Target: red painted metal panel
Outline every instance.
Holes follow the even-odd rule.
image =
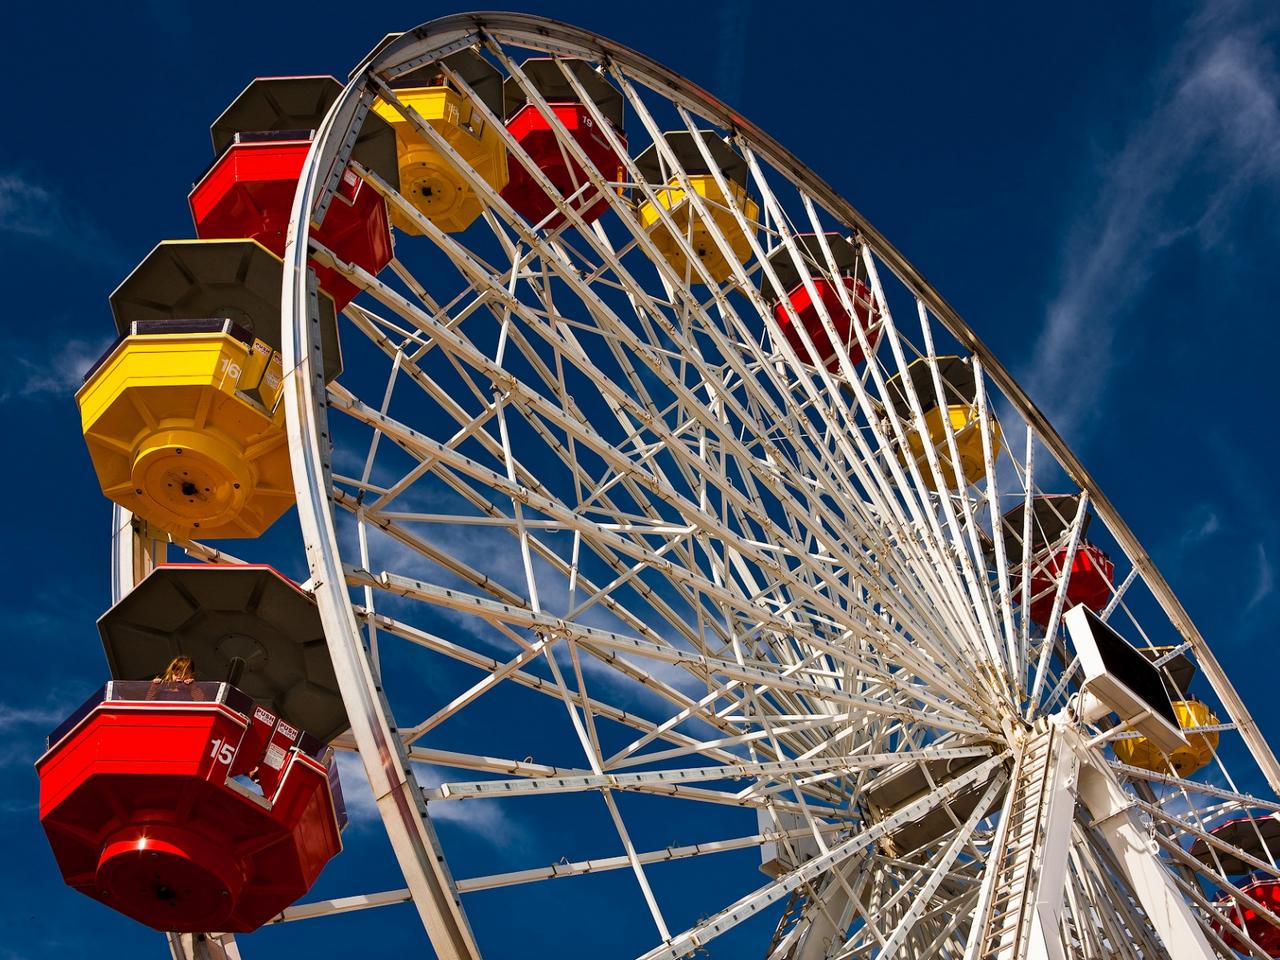
[[[41,782],[41,821],[67,884],[158,930],[251,932],[304,894],[341,845],[327,767],[296,747],[301,734],[263,709],[251,719],[221,703],[106,700],[56,743],[36,765]],[[260,795],[228,775],[260,768],[272,746],[281,754]]]
[[[189,202],[198,238],[251,238],[281,257],[283,253],[293,196],[311,142],[303,140],[241,142],[232,144],[190,193]],[[385,201],[350,171],[346,172],[322,226],[314,231],[315,238],[342,259],[376,275],[392,258],[392,242]],[[335,270],[314,265],[321,288],[334,299],[337,310],[345,306],[359,290]]]
[[[1241,906],[1224,895],[1221,905],[1230,918],[1234,927],[1243,930],[1271,957],[1280,957],[1280,930],[1253,908]],[[1280,913],[1280,880],[1262,879],[1245,885],[1240,889],[1272,913]],[[1221,935],[1228,946],[1243,953],[1248,953],[1249,949],[1242,939],[1231,934],[1231,926],[1214,919],[1212,927]]]
[[[273,713],[259,705],[255,705],[249,726],[244,735],[229,774],[232,777],[251,774],[259,769],[261,760],[274,731],[279,718]]]
[[[563,152],[549,124],[533,105],[526,105],[507,121],[506,127],[563,197],[571,196],[584,184],[588,184],[586,193],[570,204],[589,224],[608,210],[608,202],[591,187],[582,166]],[[587,108],[579,103],[550,104],[554,113],[605,179],[612,182],[620,182],[624,175],[621,161],[593,120]],[[550,216],[556,208],[552,200],[515,156],[508,156],[509,180],[500,195],[530,223],[535,224]],[[545,225],[548,231],[562,226],[566,218],[557,212]],[[618,136],[625,146],[626,137],[619,132]]]
[[[219,772],[225,777],[226,767],[215,768],[217,758],[207,749],[214,740],[229,741],[233,746],[238,743],[245,724],[230,711],[214,703],[206,706],[160,704],[130,708],[111,703],[112,709],[103,709],[37,765],[41,780],[41,816],[61,802],[89,777],[109,775],[168,776],[208,779]]]
[[[798,316],[815,349],[830,371],[838,371],[839,363],[836,349],[823,327],[817,305],[801,282],[790,291],[787,298]],[[837,288],[825,277],[813,277],[812,283],[830,319],[841,345],[847,344],[848,357],[855,365],[866,359],[852,327],[850,315],[843,305]],[[859,325],[867,335],[868,345],[875,347],[881,328],[869,329],[879,321],[880,311],[873,303],[870,291],[863,281],[846,276],[842,281],[854,305]],[[774,306],[774,316],[788,341],[801,359],[808,361],[809,354],[783,303]]]
[[[1090,543],[1081,543],[1073,560],[1063,611],[1082,604],[1098,613],[1109,603],[1114,575],[1114,564],[1100,548]],[[1059,551],[1034,573],[1031,579],[1031,619],[1042,627],[1046,627],[1051,616],[1057,578],[1066,560],[1066,548]]]

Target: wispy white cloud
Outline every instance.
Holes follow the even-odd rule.
[[[20,707],[0,703],[0,733],[9,733],[16,728],[33,726],[40,727],[51,727],[63,720],[68,709],[64,706]]]
[[[72,339],[56,347],[26,343],[6,343],[5,348],[12,361],[5,379],[0,382],[0,403],[16,398],[37,399],[71,395],[81,385],[85,372],[110,344],[111,337],[104,337],[96,341]]]
[[[452,823],[464,829],[477,834],[497,847],[508,844],[520,831],[499,806],[500,800],[444,800],[432,802],[428,808],[432,819],[438,822]],[[427,764],[415,763],[413,767],[419,782],[424,788],[434,788],[444,783],[475,778]]]
[[[43,751],[45,735],[68,715],[75,706],[70,702],[50,699],[43,704],[19,705],[0,703],[0,769],[34,762]],[[4,808],[0,813],[13,812]]]
[[[1181,546],[1185,548],[1203,542],[1221,531],[1222,523],[1218,513],[1207,505],[1201,505],[1194,512],[1181,541]]]
[[[1257,560],[1257,582],[1253,593],[1245,607],[1245,613],[1251,611],[1270,596],[1274,588],[1274,571],[1265,547],[1259,542],[1256,546]]]
[[[434,821],[453,824],[496,845],[509,844],[520,832],[500,808],[497,801],[481,800],[437,801],[430,804],[430,814]],[[358,829],[378,825],[379,814],[362,761],[356,753],[341,750],[336,755],[350,827]],[[443,783],[463,779],[452,772],[427,764],[415,763],[413,769],[420,785],[426,788],[436,787]]]
[[[379,815],[369,782],[362,761],[357,753],[346,751],[337,751],[335,755],[342,790],[342,794],[351,827],[359,828],[375,823]]]
[[[1155,104],[1107,165],[1096,202],[1068,236],[1060,290],[1050,303],[1031,369],[1024,376],[1032,394],[1061,431],[1069,435],[1088,424],[1117,362],[1114,324],[1118,315],[1149,283],[1158,254],[1175,241],[1193,236],[1205,250],[1219,244],[1232,217],[1259,187],[1274,192],[1280,185],[1280,77],[1262,31],[1245,4],[1212,4],[1187,23],[1185,34],[1166,67]]]
[[[102,229],[55,188],[31,178],[18,171],[0,171],[0,235],[8,234],[23,240],[41,242],[57,248],[61,253],[87,264],[100,266],[113,272],[122,272],[125,266],[115,244]]]
[[[718,35],[715,80],[717,88],[715,92],[731,106],[736,106],[741,97],[746,57],[751,10],[751,0],[721,0],[716,13]]]
[[[55,188],[32,179],[19,172],[0,170],[0,240],[7,238],[26,244],[43,244],[55,249],[64,259],[76,261],[76,270],[88,265],[121,275],[126,267],[116,245],[105,232]],[[44,341],[11,339],[2,345],[10,361],[0,381],[0,402],[17,398],[32,399],[72,393],[79,385],[84,372],[111,340],[106,336],[95,340],[58,338]]]
[[[58,227],[66,222],[61,203],[51,191],[14,173],[0,174],[0,230],[24,236],[46,239],[54,236]]]

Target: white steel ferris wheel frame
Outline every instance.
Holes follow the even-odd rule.
[[[649,641],[560,621],[533,608],[521,611],[498,600],[484,601],[404,578],[393,582],[344,559],[335,522],[335,485],[331,461],[330,414],[340,410],[424,458],[444,454],[444,446],[385,415],[385,407],[365,403],[336,384],[326,388],[320,357],[319,314],[314,274],[308,270],[308,259],[315,258],[334,267],[385,303],[397,295],[370,276],[334,257],[310,237],[310,223],[321,222],[343,171],[347,168],[355,137],[376,96],[398,105],[395,93],[383,80],[479,44],[500,61],[510,76],[524,76],[502,51],[506,45],[560,57],[580,58],[607,66],[635,109],[640,103],[629,81],[665,96],[694,131],[693,116],[729,131],[751,167],[753,186],[763,195],[766,217],[774,218],[780,245],[799,261],[794,232],[780,225],[785,219],[760,170],[765,166],[797,187],[816,229],[819,208],[860,241],[878,298],[884,302],[872,257],[915,297],[926,341],[931,317],[972,357],[979,384],[977,400],[984,433],[988,475],[994,479],[990,435],[994,416],[986,408],[984,381],[995,387],[1027,425],[1026,496],[1030,504],[1033,436],[1055,459],[1083,495],[1070,530],[1068,555],[1075,556],[1085,511],[1091,507],[1125,555],[1132,568],[1111,602],[1113,607],[1132,581],[1143,582],[1195,659],[1229,718],[1223,728],[1237,732],[1271,789],[1280,794],[1280,765],[1206,643],[1132,532],[1035,405],[949,305],[861,215],[764,132],[702,90],[641,55],[585,31],[532,16],[488,13],[455,16],[435,21],[404,34],[378,50],[358,68],[318,130],[295,196],[285,256],[282,307],[284,364],[292,376],[285,397],[291,459],[311,588],[318,602],[335,671],[352,724],[351,738],[361,757],[385,828],[407,884],[404,890],[290,908],[282,921],[412,900],[437,954],[443,958],[477,958],[481,954],[463,907],[457,880],[452,876],[411,762],[418,757],[393,717],[351,596],[352,589],[394,589],[429,603],[458,607],[489,603],[488,613],[537,636],[513,662],[492,668],[495,682],[515,673],[561,633],[620,653],[645,647],[641,654],[666,663],[682,663],[690,656]],[[626,853],[612,867],[631,868],[638,878],[663,942],[646,956],[681,957],[761,908],[805,890],[809,905],[802,921],[786,931],[780,926],[770,957],[823,957],[833,950],[840,956],[956,955],[958,941],[965,957],[1064,956],[1078,948],[1083,956],[1118,948],[1122,936],[1129,956],[1141,951],[1178,957],[1220,956],[1226,947],[1207,933],[1200,916],[1216,914],[1192,876],[1204,867],[1187,864],[1184,848],[1152,827],[1174,821],[1146,796],[1119,786],[1114,765],[1099,761],[1102,736],[1092,742],[1065,711],[1053,716],[1034,717],[1050,652],[1045,641],[1026,718],[1005,716],[1003,749],[924,748],[933,758],[983,756],[982,762],[940,785],[925,797],[852,834],[842,834],[829,845],[810,815],[817,852],[790,865],[788,873],[685,932],[668,931],[643,875],[645,862],[690,854],[669,850],[652,855],[635,851],[610,796],[627,776],[592,763],[592,769],[568,773],[531,764],[491,768],[526,781],[525,787],[502,780],[504,790],[597,789],[608,803]],[[953,838],[922,864],[908,860],[884,868],[914,881],[868,894],[865,878],[853,878],[848,868],[854,854],[951,796],[978,784],[984,794]],[[1012,563],[997,535],[994,542],[1002,597],[983,597],[990,617],[986,638],[990,666],[1013,662],[1018,631],[1013,625],[1008,571]],[[113,585],[120,597],[145,573],[157,549],[146,530],[130,528],[126,512],[118,511]],[[1096,931],[1073,927],[1076,947],[1062,942],[1057,931],[1065,909],[1080,918],[1090,907],[1074,900],[1088,895],[1132,898],[1145,909],[1147,924],[1120,927],[1111,916],[1098,916]],[[528,528],[520,519],[520,500],[546,512],[557,506],[519,484],[509,448],[506,452],[508,477],[494,476],[494,486],[509,491],[529,570]],[[974,853],[974,831],[988,811],[1003,811],[989,849],[993,867],[975,875],[958,867]],[[882,932],[869,925],[837,949],[857,897],[876,896],[887,926]],[[755,759],[738,771],[741,775],[822,772],[819,760],[784,759],[780,752],[772,765]],[[949,711],[945,702],[937,700],[929,713],[932,723],[959,733],[973,729],[962,710]],[[737,666],[727,659],[715,665],[736,685],[766,683],[739,652]],[[959,543],[961,524],[972,541],[976,528],[967,497],[960,497],[963,519],[949,502],[940,504]],[[969,569],[964,577],[954,572],[953,586],[939,574],[940,587],[960,593],[946,602],[964,605],[964,590],[979,590],[977,576]],[[1280,808],[1233,790],[1220,790],[1223,811],[1246,807]],[[1002,863],[993,851],[1017,847],[1019,823],[1030,832],[1025,861]],[[516,218],[507,224],[528,250],[543,249],[541,236]],[[791,843],[806,831],[763,833],[743,841]],[[962,892],[952,894],[950,914],[933,909],[934,896],[958,883]],[[1048,634],[1053,634],[1063,611],[1065,579],[1060,577]],[[1219,873],[1212,878],[1240,905],[1254,902]],[[455,796],[484,796],[487,781],[453,785]],[[654,772],[630,774],[653,787],[669,788],[670,776]],[[450,147],[418,118],[414,127],[447,156]],[[1042,890],[1065,891],[1061,897],[1039,895],[1026,881],[1033,859]],[[214,562],[225,559],[199,544],[179,543],[189,553]],[[553,656],[546,657],[576,724],[569,688],[559,676]],[[919,403],[908,383],[910,406],[903,419],[923,423]],[[943,396],[932,341],[925,343],[939,396]],[[214,939],[200,949],[213,950],[217,943],[228,956],[236,949],[230,938]],[[395,204],[393,192],[370,171],[360,172]],[[703,779],[726,774],[725,756],[719,756],[716,767],[703,769]],[[1017,899],[1009,885],[1014,874],[1022,877],[1017,910],[1001,906]],[[1060,801],[1070,794],[1093,819],[1084,826],[1074,812],[1077,804]],[[175,955],[196,956],[196,946],[173,939]],[[1177,820],[1179,834],[1204,830],[1197,813],[1194,825]],[[944,468],[930,449],[926,450],[935,479]],[[888,463],[898,482],[911,482],[904,468]],[[1158,782],[1163,775],[1130,770],[1132,777]],[[875,705],[849,694],[843,702],[873,709]],[[998,515],[993,481],[988,486],[991,514]],[[575,151],[561,126],[556,132],[564,149]],[[813,690],[814,680],[791,680],[794,688]],[[418,227],[438,241],[429,222],[418,216]],[[845,357],[842,368],[848,383],[857,381]],[[370,314],[355,306],[356,316],[371,328]],[[998,636],[1002,631],[1011,651],[1006,658]],[[547,103],[529,95],[550,120]],[[689,190],[696,209],[705,216],[703,203]],[[918,488],[922,467],[909,466]],[[1186,873],[1181,880],[1168,865],[1171,861]],[[511,284],[515,283],[517,253],[512,255]],[[658,138],[651,116],[645,118],[651,136]],[[570,222],[578,222],[573,211],[560,204]],[[683,717],[697,712],[702,703],[685,708]],[[488,364],[492,377],[500,376],[500,365]],[[489,189],[481,180],[473,182],[479,194]],[[1022,640],[1026,645],[1026,612],[1024,600]],[[970,919],[968,936],[955,931]],[[1256,866],[1274,873],[1274,861]],[[1068,677],[1064,674],[1055,693],[1066,688]],[[906,760],[916,756],[909,750],[896,756]],[[952,462],[956,461],[954,437],[950,437]],[[1163,862],[1154,853],[1158,848],[1166,855]],[[686,768],[680,776],[699,775]],[[500,300],[501,288],[489,291]],[[801,807],[805,794],[796,791]],[[1254,955],[1265,956],[1252,944]],[[414,215],[402,205],[403,215]]]

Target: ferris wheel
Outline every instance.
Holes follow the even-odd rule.
[[[41,767],[43,820],[69,884],[169,934],[175,957],[238,956],[237,933],[411,903],[437,956],[472,959],[501,950],[509,917],[535,914],[566,955],[601,949],[573,939],[583,913],[607,902],[622,955],[672,959],[707,951],[769,958],[1280,957],[1280,766],[1210,649],[1126,524],[1020,387],[944,300],[854,208],[745,117],[649,59],[586,31],[528,15],[449,17],[383,40],[342,85],[328,76],[256,79],[212,126],[216,160],[190,196],[198,239],[162,242],[111,296],[120,337],[77,395],[103,492],[117,504],[113,565],[116,604],[99,623],[114,680],[53,734]],[[372,890],[344,868],[336,752],[358,755],[404,885]],[[493,808],[546,859],[486,858],[436,829],[443,811]],[[296,504],[306,580],[292,584],[254,552],[262,536]],[[92,745],[124,757],[95,787],[72,762]],[[305,898],[321,868],[350,884],[344,897]],[[175,778],[172,793],[138,793],[142,776]],[[185,656],[193,678],[150,677]],[[217,810],[226,841],[198,821]],[[191,769],[160,767],[191,748]]]

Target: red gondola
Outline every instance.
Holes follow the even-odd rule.
[[[608,200],[592,186],[582,166],[564,152],[547,120],[535,105],[529,102],[517,81],[510,77],[503,86],[507,129],[560,194],[588,224],[608,210]],[[574,89],[552,59],[530,58],[520,67],[529,80],[605,180],[620,183],[624,175],[622,162]],[[544,223],[546,229],[555,230],[566,222],[563,214],[556,212],[555,203],[516,156],[508,154],[509,180],[500,195],[531,224]],[[623,127],[624,106],[622,94],[584,61],[564,61],[606,119],[623,146],[627,145]]]
[[[1013,572],[1012,581],[1020,589],[1023,558],[1030,558],[1030,614],[1032,621],[1042,628],[1047,628],[1055,599],[1057,580],[1065,564],[1070,530],[1079,508],[1079,495],[1043,494],[1032,497],[1031,538],[1025,549],[1022,540],[1026,509],[1021,503],[1004,515],[1001,527],[1006,557]],[[1077,605],[1083,605],[1099,613],[1111,601],[1114,578],[1114,564],[1103,550],[1085,539],[1092,516],[1086,513],[1081,522],[1078,547],[1072,562],[1063,612]]]
[[[1114,575],[1114,564],[1104,551],[1092,543],[1084,542],[1079,545],[1072,562],[1063,611],[1082,604],[1099,613],[1109,603]],[[1067,550],[1062,548],[1035,570],[1031,579],[1031,619],[1042,628],[1047,626],[1052,613],[1057,581],[1066,560]]]
[[[782,288],[787,291],[785,299],[776,298],[770,284],[766,285],[767,298],[774,302],[774,317],[789,343],[801,360],[808,361],[810,356],[785,304],[790,303],[820,360],[832,373],[839,369],[838,351],[823,326],[818,303],[825,309],[840,344],[855,366],[866,358],[855,332],[851,317],[855,316],[869,346],[874,350],[880,334],[880,310],[864,280],[859,275],[859,263],[855,248],[845,237],[832,232],[823,238],[811,234],[798,236],[801,255],[812,264],[808,274],[817,299],[810,294],[788,248],[780,247],[771,254],[769,260]],[[834,260],[839,277],[832,278],[821,239]],[[845,297],[854,309],[852,315],[845,305]],[[842,284],[847,294],[842,298],[839,288]]]
[[[218,159],[190,193],[189,202],[197,234],[201,239],[250,238],[282,257],[295,189],[310,147],[313,130],[341,88],[332,77],[256,78],[211,128]],[[311,235],[339,258],[376,275],[393,257],[392,241],[385,201],[349,168],[343,175],[321,225]],[[371,139],[357,158],[374,165],[385,179],[395,180],[394,137],[389,127],[376,117],[369,118]],[[333,298],[339,310],[352,300],[359,289],[336,270],[314,264],[320,287]]]
[[[1232,926],[1243,931],[1271,957],[1280,957],[1280,929],[1254,909],[1235,902],[1229,898],[1222,898],[1218,905],[1230,919]],[[1261,879],[1245,885],[1239,889],[1272,913],[1280,916],[1280,879]],[[1233,934],[1231,927],[1216,919],[1211,922],[1214,930],[1221,936],[1228,946],[1243,953],[1249,953],[1249,947],[1241,938]]]
[[[251,932],[303,895],[341,847],[340,832],[346,818],[330,749],[271,713],[230,684],[114,680],[51,734],[47,751],[38,761],[41,821],[67,884],[150,927],[167,931]]]

